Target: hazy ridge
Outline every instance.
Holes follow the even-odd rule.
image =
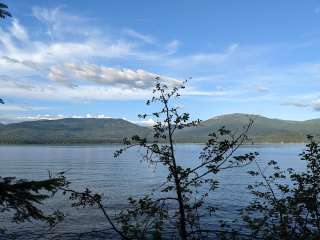
[[[137,134],[141,136],[150,138],[151,134],[150,127],[141,126],[122,119],[105,119],[85,118],[81,119],[67,118],[58,120],[45,120],[16,123],[4,125],[0,124],[0,143],[5,144],[65,144],[88,143],[121,143],[123,138]],[[176,138],[177,142],[181,142],[198,143],[205,142],[209,133],[223,126],[231,130],[240,132],[249,122],[249,117],[254,120],[254,124],[249,132],[250,138],[256,143],[305,142],[307,134],[320,135],[320,119],[316,119],[304,121],[296,121],[273,119],[257,115],[235,114],[228,114],[219,116],[203,121],[200,126],[190,128],[177,132]]]

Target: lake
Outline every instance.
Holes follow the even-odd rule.
[[[0,150],[0,176],[14,176],[18,178],[35,179],[44,179],[48,177],[48,171],[53,172],[67,171],[66,176],[72,183],[72,187],[78,190],[83,190],[87,187],[98,193],[103,193],[103,201],[111,213],[126,206],[126,199],[130,196],[140,196],[161,184],[166,172],[162,167],[149,166],[146,162],[141,161],[143,152],[136,149],[130,150],[117,159],[113,159],[113,153],[121,147],[117,145],[91,145],[67,146],[19,145],[1,145]],[[65,220],[49,231],[48,227],[37,222],[16,225],[11,223],[8,217],[0,216],[0,226],[4,226],[8,229],[8,233],[15,233],[15,239],[105,239],[104,229],[108,228],[101,213],[94,209],[82,209],[78,211],[70,207],[70,202],[63,196],[58,195],[47,203],[51,210],[59,209],[66,213]],[[207,224],[217,225],[216,219],[225,219],[237,217],[241,208],[247,204],[250,198],[246,186],[254,181],[247,173],[249,167],[243,168],[231,169],[217,175],[221,182],[219,190],[210,199],[219,209],[214,218],[206,219]],[[267,144],[245,146],[240,149],[238,153],[256,151],[260,153],[259,162],[263,164],[270,160],[276,160],[282,168],[302,169],[304,165],[297,155],[304,149],[304,144]],[[189,166],[194,166],[202,146],[195,144],[178,144],[177,149],[177,158],[179,162]],[[0,235],[0,239],[7,239],[6,237]]]

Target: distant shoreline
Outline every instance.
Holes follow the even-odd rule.
[[[11,145],[74,145],[121,144],[124,138],[137,135],[146,138],[151,141],[153,137],[151,128],[138,125],[122,119],[96,119],[92,118],[78,119],[67,119],[34,121],[3,125],[0,124],[0,144]],[[252,115],[254,118],[254,123],[247,133],[249,140],[247,144],[251,144],[251,139],[256,145],[265,144],[301,144],[308,142],[307,135],[320,136],[320,119],[299,122],[271,119],[260,116]],[[223,126],[227,129],[236,134],[240,134],[248,123],[248,116],[243,114],[230,114],[212,118],[202,122],[202,124],[196,127],[186,128],[176,132],[175,139],[178,144],[204,144],[208,139],[209,134],[218,130]]]
[[[0,143],[0,146],[49,146],[71,146],[92,145],[123,145],[123,143],[121,142],[109,142],[93,143],[87,142],[89,143]],[[308,143],[306,142],[260,142],[256,143],[244,143],[243,146],[258,145],[274,145],[272,144],[281,145],[297,145],[302,144],[304,145]],[[206,143],[204,142],[176,142],[176,144],[181,145],[203,145]]]

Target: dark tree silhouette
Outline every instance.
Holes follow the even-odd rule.
[[[269,240],[282,239],[289,240],[319,239],[320,233],[320,144],[312,136],[308,136],[308,143],[305,150],[300,154],[301,160],[305,162],[306,166],[305,170],[300,171],[296,171],[292,169],[281,170],[276,161],[270,161],[268,166],[272,167],[271,172],[266,168],[263,169],[256,161],[257,171],[250,171],[249,173],[254,176],[261,176],[263,180],[249,186],[254,198],[251,204],[245,209],[243,218],[247,223],[249,228],[252,232],[252,236],[259,236],[264,239],[271,239]]]
[[[19,180],[13,177],[0,178],[0,212],[14,212],[13,221],[17,223],[23,222],[27,220],[41,220],[53,225],[63,218],[62,212],[56,211],[51,214],[47,214],[39,207],[43,201],[47,199],[57,192],[60,188],[67,185],[65,178],[61,175],[61,176],[41,181],[32,181],[19,179]]]
[[[130,139],[125,140],[126,147],[116,152],[115,156],[117,156],[127,149],[136,146],[138,146],[146,150],[144,159],[152,164],[160,164],[167,168],[168,174],[166,180],[157,191],[167,196],[156,199],[153,193],[149,196],[138,200],[129,200],[135,210],[150,212],[149,206],[160,212],[151,211],[152,214],[157,213],[158,221],[154,222],[153,226],[157,232],[161,232],[160,224],[166,225],[161,218],[166,218],[174,221],[175,227],[179,230],[178,234],[181,239],[200,239],[213,229],[207,229],[201,225],[201,218],[207,214],[209,215],[216,210],[216,206],[211,206],[205,199],[218,188],[219,182],[215,176],[221,171],[230,168],[241,167],[248,164],[256,157],[257,153],[250,153],[243,155],[236,155],[237,150],[247,139],[247,132],[253,123],[250,119],[248,124],[239,135],[235,135],[230,131],[223,127],[209,134],[209,139],[202,150],[199,157],[199,161],[194,161],[195,166],[190,168],[182,165],[176,158],[176,149],[174,137],[176,132],[185,128],[194,127],[200,124],[200,120],[190,121],[190,117],[188,113],[179,113],[179,108],[174,106],[172,101],[180,96],[179,90],[185,88],[185,82],[179,86],[171,88],[161,82],[161,78],[157,78],[157,83],[153,91],[154,96],[146,102],[148,106],[153,103],[162,105],[161,110],[150,115],[144,114],[138,116],[144,118],[151,116],[157,119],[156,123],[153,127],[154,132],[152,143],[148,143],[147,139],[134,136]],[[136,213],[130,210],[122,214],[121,220],[125,230],[127,230],[127,226],[134,222]],[[170,206],[174,206],[176,202],[176,209],[173,213],[167,210]],[[143,230],[134,228],[134,232]],[[198,190],[206,187],[206,190]],[[126,232],[130,235],[130,230]]]
[[[0,2],[0,18],[10,17],[12,16],[10,12],[6,9],[8,9],[8,6],[5,4]]]
[[[168,174],[159,188],[149,194],[137,199],[129,198],[129,208],[117,215],[116,219],[111,219],[102,205],[100,195],[92,195],[90,191],[85,193],[73,192],[73,199],[76,206],[96,205],[102,210],[108,222],[112,224],[113,229],[124,239],[161,239],[163,235],[172,234],[172,238],[189,239],[200,239],[211,234],[218,236],[222,235],[220,230],[208,229],[201,224],[201,218],[210,215],[217,210],[216,206],[210,204],[206,199],[218,188],[219,182],[216,176],[220,171],[232,168],[241,167],[248,164],[255,159],[257,153],[250,153],[242,155],[237,155],[237,150],[247,139],[247,132],[253,123],[250,119],[248,125],[237,135],[233,134],[224,127],[212,132],[209,137],[198,159],[194,159],[194,167],[186,167],[176,157],[175,133],[187,127],[195,127],[200,124],[199,120],[191,121],[188,113],[179,113],[178,108],[173,105],[172,101],[180,96],[179,91],[185,88],[184,83],[179,86],[170,87],[157,78],[157,82],[153,90],[153,98],[147,101],[147,105],[154,103],[161,106],[160,110],[151,114],[140,114],[140,118],[151,116],[157,119],[156,123],[153,127],[153,135],[151,139],[142,138],[138,135],[124,140],[125,147],[114,153],[116,158],[126,150],[137,147],[145,150],[144,160],[154,165],[161,164],[167,169]],[[228,233],[223,232],[226,237]]]

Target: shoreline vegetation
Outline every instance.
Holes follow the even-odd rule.
[[[103,119],[93,118],[65,118],[57,120],[44,120],[5,124],[0,124],[0,145],[28,145],[32,144],[41,145],[72,145],[87,144],[91,145],[100,144],[119,144],[123,143],[123,139],[135,135],[144,136],[148,141],[152,142],[152,127],[142,126],[122,119],[108,118]],[[320,119],[316,119],[303,121],[296,121],[273,119],[257,115],[250,115],[237,113],[219,116],[201,122],[199,126],[183,129],[177,132],[175,142],[181,144],[204,144],[208,139],[207,133],[211,130],[218,129],[223,126],[236,132],[241,132],[242,128],[252,119],[254,123],[248,134],[248,141],[244,144],[264,144],[299,143],[303,144],[307,142],[306,135],[313,135],[316,137],[320,135]]]

